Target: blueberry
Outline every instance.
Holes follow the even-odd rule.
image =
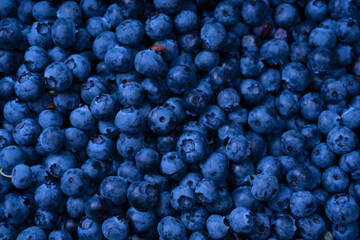
[[[77,237],[80,239],[88,239],[99,240],[104,237],[103,236],[102,234],[101,227],[102,227],[100,223],[92,220],[88,218],[83,218],[85,219],[82,219],[77,227]]]
[[[166,80],[167,87],[168,87],[170,91],[176,94],[182,94],[186,92],[193,84],[195,80],[195,75],[194,71],[190,68],[185,66],[182,66],[178,65],[180,66],[175,66],[170,69],[167,75]]]
[[[181,135],[177,141],[176,148],[178,156],[186,163],[190,164],[194,164],[198,163],[206,157],[208,152],[208,143],[206,138],[198,132],[194,131],[186,131]]]
[[[3,107],[3,115],[6,120],[11,123],[15,123],[24,118],[30,117],[31,116],[31,112],[26,102],[19,99],[15,99],[6,103]]]
[[[275,213],[271,218],[271,229],[273,234],[276,238],[283,239],[289,239],[293,238],[297,229],[294,218],[290,215],[285,213]]]
[[[308,86],[310,83],[309,72],[307,68],[302,64],[298,62],[292,62],[285,65],[282,71],[282,79],[285,83],[285,88],[287,88],[290,90],[295,92],[302,91],[306,90]]]
[[[230,226],[233,231],[235,232],[244,234],[245,233],[249,233],[252,229],[253,228],[255,223],[255,219],[254,215],[250,210],[243,207],[238,207],[234,209],[233,209],[229,215],[227,217]]]
[[[298,15],[299,14],[297,9],[295,6],[288,3],[283,3],[281,4],[280,4],[276,7],[275,12],[274,20],[277,26],[283,28],[287,28],[291,26],[297,21]]]
[[[312,215],[315,211],[317,206],[316,203],[317,203],[315,198],[311,192],[307,191],[298,191],[292,194],[290,201],[290,208],[292,215],[298,218],[301,218]]]
[[[359,214],[358,212],[359,208],[359,207],[354,198],[347,194],[343,193],[341,194],[336,194],[331,197],[326,203],[325,208],[326,215],[330,220],[332,222],[338,224],[347,224],[356,220]]]
[[[252,185],[251,192],[255,199],[259,200],[260,201],[268,201],[274,199],[274,198],[278,193],[279,187],[278,182],[275,176],[262,173],[264,174],[257,174],[255,178]]]
[[[134,60],[134,66],[137,72],[138,72],[148,77],[154,77],[158,76],[162,74],[166,68],[166,65],[162,57],[154,51],[148,50],[143,50],[139,52],[138,52]]]
[[[55,230],[51,232],[50,232],[49,236],[50,240],[51,238],[65,240],[71,240],[72,238],[71,234],[66,230]]]
[[[65,149],[74,153],[79,152],[86,147],[86,145],[88,142],[88,138],[85,132],[84,131],[74,127],[70,127],[63,130],[64,134],[64,145]]]
[[[326,2],[322,0],[311,0],[306,4],[305,13],[306,17],[314,21],[321,21],[325,19],[328,11],[328,6]]]
[[[200,165],[202,173],[204,177],[212,180],[217,182],[221,182],[225,179],[227,178],[228,172],[228,161],[225,155],[217,152],[215,152],[208,157],[206,161],[202,162]]]
[[[145,173],[150,172],[156,171],[159,167],[160,161],[160,157],[158,153],[154,150],[150,148],[143,148],[139,151],[138,151],[135,157],[136,165],[139,170]]]
[[[331,151],[327,145],[326,143],[321,143],[317,145],[316,145],[312,151],[310,158],[313,165],[321,169],[324,169],[329,167],[335,164],[335,156]]]
[[[339,167],[335,166],[332,166],[328,168],[322,173],[322,184],[325,190],[326,190],[331,193],[339,193],[343,192],[348,188],[349,182],[349,178],[347,174]]]
[[[115,46],[117,43],[117,41],[115,33],[110,31],[105,31],[101,33],[95,38],[95,39],[93,43],[92,49],[95,56],[100,60],[104,60],[104,58],[108,50]]]
[[[63,63],[59,62],[55,62],[47,66],[44,72],[44,76],[46,83],[47,87],[56,91],[63,92],[70,88],[72,84],[73,80],[73,76],[70,69]]]
[[[172,30],[173,26],[173,22],[171,18],[167,15],[162,13],[155,13],[146,20],[145,27],[145,31],[148,37],[153,40],[160,40],[165,38]]]
[[[34,238],[41,240],[46,240],[47,238],[47,236],[45,232],[41,227],[36,226],[33,226],[26,228],[19,233],[16,239],[17,240],[25,239]]]
[[[33,180],[32,178],[33,178],[32,172],[30,167],[24,164],[19,164],[14,167],[12,171],[12,176],[11,181],[14,187],[18,189],[25,189],[29,187]]]
[[[171,240],[169,239],[179,240],[184,239],[186,236],[186,229],[179,219],[169,216],[162,218],[159,222],[157,226],[157,229],[159,236],[165,240]]]
[[[170,196],[170,201],[171,205],[175,210],[180,211],[188,211],[194,207],[196,199],[194,189],[193,189],[188,186],[185,185],[181,185],[176,187],[171,191]]]
[[[132,68],[133,62],[133,57],[132,57],[130,52],[127,48],[123,47],[118,47],[116,46],[107,51],[107,52],[104,58],[105,62],[112,71],[122,73],[127,72]]]
[[[86,192],[89,185],[89,179],[85,172],[81,169],[77,168],[71,168],[67,170],[66,170],[64,174],[62,175],[60,183],[61,183],[60,186],[63,193],[68,196],[80,196],[84,194]]]
[[[205,48],[210,51],[216,51],[220,49],[221,45],[225,42],[226,36],[226,30],[222,24],[217,22],[212,22],[214,23],[208,23],[204,24],[202,28],[201,27],[200,37],[203,42]]]
[[[332,227],[332,233],[335,238],[340,240],[351,239],[356,239],[359,233],[359,227],[357,221],[346,224],[333,224]]]
[[[325,28],[314,28],[311,32],[309,36],[309,41],[310,45],[317,47],[334,48],[337,40],[335,32],[331,29]]]
[[[137,233],[142,233],[151,231],[154,227],[157,222],[157,218],[154,212],[155,211],[150,210],[145,212],[136,210],[136,209],[132,207],[130,208],[129,208],[126,214],[127,219],[129,219],[129,224],[133,230],[134,229]]]
[[[311,239],[315,237],[319,237],[323,235],[324,234],[326,230],[326,226],[324,220],[321,216],[317,214],[313,214],[313,215],[303,218],[302,218],[297,221],[298,231],[300,236],[305,239]]]
[[[354,132],[348,128],[339,126],[340,127],[335,127],[331,129],[327,136],[327,144],[331,151],[337,154],[343,154],[347,153],[351,151],[356,147],[358,140],[358,138]]]
[[[177,32],[182,33],[188,33],[192,31],[197,29],[199,24],[199,17],[195,12],[188,10],[182,10],[175,16],[174,21],[174,26]]]
[[[187,165],[183,162],[177,152],[168,152],[161,158],[160,165],[160,171],[164,177],[165,177],[170,180],[180,180],[185,174],[187,169]]]
[[[98,120],[108,120],[112,119],[115,115],[115,111],[119,108],[118,103],[118,102],[115,96],[108,94],[101,94],[93,98],[93,99],[90,106],[90,110],[94,118]]]
[[[213,239],[220,239],[226,236],[229,229],[230,228],[230,224],[228,220],[223,216],[216,214],[212,214],[214,215],[209,216],[206,222],[206,227],[210,238],[211,237]]]
[[[290,187],[294,190],[296,191],[305,190],[310,190],[315,188],[317,179],[315,178],[317,177],[314,171],[308,166],[304,166],[299,164],[289,171],[288,172],[286,176],[287,182]]]
[[[172,207],[170,203],[170,194],[168,191],[164,191],[160,193],[159,193],[156,204],[154,208],[155,211],[158,217],[162,218],[168,216],[173,216],[175,213],[176,212]]]
[[[275,129],[277,124],[277,120],[274,113],[269,109],[265,106],[257,106],[259,107],[255,107],[249,111],[248,118],[248,123],[252,130],[260,134],[267,134],[273,132]]]
[[[143,177],[142,173],[140,172],[133,161],[123,161],[125,162],[121,163],[117,170],[117,175],[126,179],[129,183],[133,183],[141,180]]]
[[[1,150],[0,153],[0,170],[1,168],[4,173],[11,173],[12,170],[16,165],[25,163],[26,158],[24,153],[18,146],[14,145],[9,145]]]
[[[120,155],[121,156],[125,158],[133,159],[138,151],[145,146],[145,137],[143,132],[139,132],[137,133],[132,135],[123,133],[120,134],[117,142],[116,145],[117,150]]]
[[[3,218],[4,217],[8,223],[13,224],[20,224],[24,222],[26,220],[30,213],[30,201],[26,196],[15,193],[7,193],[3,198],[1,204]]]
[[[138,182],[130,184],[127,190],[127,198],[130,204],[135,208],[140,211],[145,211],[151,208],[155,205],[158,194],[158,192],[154,187],[153,185],[146,181],[140,181],[142,182]]]
[[[205,205],[213,203],[217,200],[218,196],[218,192],[219,190],[216,184],[213,180],[205,179],[201,179],[203,180],[199,181],[195,188],[195,193],[197,202],[198,202]]]

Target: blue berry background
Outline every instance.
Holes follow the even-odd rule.
[[[243,240],[356,240],[360,238],[360,2],[356,0],[65,0],[0,0],[0,240]]]

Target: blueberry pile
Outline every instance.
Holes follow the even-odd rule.
[[[0,0],[0,240],[249,240],[354,240],[359,239],[360,183],[360,0],[80,0]]]

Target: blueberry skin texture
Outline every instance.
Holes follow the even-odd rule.
[[[296,166],[290,170],[288,172],[286,176],[287,182],[290,187],[295,191],[307,190],[311,190],[315,188],[317,183],[316,182],[316,176],[315,174],[309,166],[305,166],[298,164],[300,165]]]
[[[206,222],[206,225],[207,231],[209,235],[212,239],[220,239],[226,236],[230,226],[226,218],[223,216],[216,214],[210,216],[209,217]]]
[[[235,207],[242,207],[248,209],[252,211],[256,210],[256,209],[259,205],[259,201],[256,200],[251,193],[251,187],[249,186],[240,186],[232,192],[231,196],[234,202]]]
[[[200,33],[200,37],[203,42],[205,49],[211,51],[218,51],[226,39],[226,30],[222,24],[215,22],[211,22],[213,23],[207,23],[202,26]]]
[[[208,142],[206,138],[202,135],[199,133],[195,131],[185,131],[179,138],[177,141],[176,148],[178,156],[182,159],[183,162],[190,164],[197,164],[207,156],[209,147],[208,146]]]
[[[44,91],[44,87],[43,80],[40,76],[33,74],[29,74],[20,78],[15,82],[14,86],[14,90],[18,98],[25,101],[32,101],[36,100],[42,95]]]
[[[85,57],[79,54],[75,54],[71,55],[66,59],[64,63],[66,64],[72,73],[73,75],[73,80],[77,82],[80,82],[86,79],[90,74],[91,68],[90,61]]]
[[[176,94],[183,94],[193,85],[196,80],[196,76],[194,71],[190,68],[186,66],[177,66],[171,67],[167,74],[166,81],[167,86],[172,93]]]
[[[286,91],[281,92],[278,96],[277,96],[275,104],[277,109],[282,116],[286,117],[290,117],[295,115],[299,110],[299,100],[298,98],[293,92],[284,90]]]
[[[145,35],[145,30],[143,25],[139,20],[133,19],[128,19],[123,21],[117,26],[116,31],[116,36],[118,41],[123,44],[129,46],[135,46],[139,44],[141,42]]]
[[[327,145],[326,143],[321,143],[317,145],[316,145],[312,151],[310,158],[312,164],[321,169],[325,169],[335,164],[335,156],[331,151]],[[344,155],[339,159],[344,159],[343,156],[346,156]],[[340,161],[340,167],[341,165],[341,160]]]
[[[322,28],[316,28],[312,30],[309,36],[309,41],[310,45],[317,47],[323,47],[328,48],[330,49],[335,47],[337,38],[335,33],[332,29]]]
[[[108,50],[115,46],[117,43],[117,41],[115,33],[109,31],[105,31],[101,33],[95,38],[95,39],[93,43],[92,48],[94,55],[100,60],[104,60],[104,58]]]
[[[164,191],[160,193],[159,193],[156,205],[155,204],[155,209],[154,209],[158,217],[162,218],[168,216],[173,216],[175,213],[176,212],[172,207],[170,203],[170,194],[168,191]]]
[[[201,171],[205,178],[211,179],[212,180],[216,182],[222,182],[227,178],[228,174],[228,161],[225,155],[221,153],[217,152],[213,152],[205,161],[201,163],[200,164]]]
[[[16,239],[17,233],[18,233],[16,229],[11,225],[7,223],[2,222],[1,224],[0,222],[0,230],[2,235],[0,236],[5,239],[7,238],[10,239]]]
[[[148,37],[153,40],[159,40],[163,39],[172,31],[173,27],[173,22],[171,18],[167,15],[162,13],[156,13],[151,16],[146,20],[145,25],[145,31]]]
[[[130,205],[140,211],[146,211],[153,207],[155,204],[157,199],[158,193],[158,192],[154,186],[149,182],[145,181],[140,181],[142,182],[137,182],[130,184],[127,190],[127,198]]]
[[[9,193],[4,196],[1,202],[2,214],[8,223],[17,225],[22,223],[26,220],[30,213],[30,201],[26,196],[15,193]]]
[[[9,132],[4,129],[0,129],[0,150],[1,150],[6,147],[12,144],[13,143],[13,139],[10,132]]]
[[[252,185],[251,192],[255,199],[259,200],[260,201],[268,201],[274,199],[274,198],[278,192],[279,188],[278,181],[276,177],[268,174],[257,174],[255,178]]]
[[[310,78],[308,69],[301,63],[297,62],[293,62],[286,64],[282,71],[282,80],[285,81],[285,88],[286,88],[294,92],[298,92],[305,91],[309,85],[310,83]]]
[[[167,67],[162,57],[154,51],[150,50],[143,50],[139,52],[138,52],[134,60],[134,66],[137,72],[141,73],[147,77],[155,77],[161,75]]]
[[[39,125],[37,124],[36,120],[29,118],[24,118],[17,123],[13,130],[13,138],[14,140],[17,144],[27,146],[33,144],[41,133],[41,129]]]
[[[172,15],[177,14],[180,10],[182,6],[182,2],[179,0],[155,0],[154,3],[154,5],[157,10],[166,14]]]
[[[124,178],[117,176],[110,176],[105,178],[101,181],[100,188],[99,187],[100,191],[101,196],[102,196],[109,199],[112,203],[117,204],[122,204],[127,201],[126,200],[126,194],[128,185],[126,180]]]
[[[295,234],[295,231],[298,229],[295,225],[295,221],[291,215],[290,214],[282,213],[275,213],[271,218],[271,230],[274,236],[279,239],[292,239]]]
[[[324,103],[322,99],[318,93],[310,92],[304,95],[300,100],[300,112],[302,116],[306,119],[310,121],[313,121],[318,118],[321,112],[323,111],[324,107]]]
[[[326,232],[326,228],[325,223],[323,219],[320,215],[316,214],[303,218],[299,219],[297,222],[298,231],[300,236],[305,239],[312,239],[315,237],[319,238],[322,235]]]
[[[264,63],[262,61],[262,57],[257,52],[253,51],[246,51],[243,55],[240,60],[240,70],[243,75],[247,77],[255,77],[259,76],[261,72],[264,67]]]
[[[342,170],[347,173],[353,173],[358,171],[360,163],[359,159],[360,155],[360,151],[359,150],[355,150],[345,154],[344,154],[340,157],[339,161],[339,165]]]
[[[92,100],[90,107],[90,110],[94,118],[98,120],[108,120],[112,119],[115,115],[115,111],[119,108],[118,103],[118,102],[115,96],[108,94],[100,94]]]
[[[263,101],[265,97],[265,90],[261,82],[251,79],[246,79],[242,81],[241,82],[239,86],[240,94],[244,101],[247,106],[252,106],[257,105]]]
[[[195,194],[193,189],[188,186],[184,185],[181,185],[176,187],[171,191],[170,196],[170,201],[171,205],[175,210],[180,211],[188,211],[194,207],[196,199]]]
[[[132,229],[133,229],[138,233],[143,233],[151,231],[155,226],[157,222],[157,218],[153,210],[150,210],[145,212],[139,211],[134,208],[130,207],[132,208],[129,208],[126,214],[126,216]]]
[[[16,98],[15,89],[14,90],[15,83],[16,83],[14,78],[10,76],[6,76],[0,79],[0,95],[3,99],[7,100],[11,100]]]
[[[61,178],[60,182],[60,186],[63,193],[68,196],[70,197],[74,197],[83,195],[88,189],[87,189],[89,185],[89,181],[88,177],[85,172],[81,169],[77,168],[71,168],[66,171],[65,172]]]
[[[18,146],[14,145],[9,145],[1,150],[0,153],[0,167],[3,171],[5,173],[11,173],[12,170],[16,165],[25,163],[26,158],[24,153]]]
[[[262,21],[266,14],[267,8],[266,4],[264,1],[252,0],[248,0],[243,3],[241,10],[241,15],[245,22],[250,25],[254,25],[259,23]]]
[[[207,217],[208,219],[209,214],[205,207],[201,206],[195,206],[189,211],[185,211],[181,213],[181,220],[182,222],[188,230],[193,232],[202,230],[205,228]]]
[[[358,116],[359,113],[360,115],[360,111],[358,108],[350,107],[350,108],[344,111],[341,116],[342,123],[347,127],[353,130],[354,130],[360,127],[360,123],[356,116]]]
[[[291,197],[289,206],[292,214],[294,217],[301,218],[306,217],[312,215],[315,211],[317,207],[316,203],[317,203],[315,198],[310,191],[296,191]]]
[[[70,70],[64,63],[59,62],[55,62],[47,66],[44,72],[44,77],[48,88],[52,89],[58,92],[63,92],[70,88],[72,84],[73,80],[73,76]]]
[[[331,197],[326,203],[325,208],[326,215],[330,220],[332,222],[338,224],[347,224],[354,221],[358,218],[359,212],[359,207],[354,198],[347,194],[343,193],[341,194],[336,194]]]
[[[272,39],[263,44],[261,48],[260,47],[260,52],[261,56],[265,58],[269,64],[274,64],[283,63],[285,59],[289,54],[289,47],[286,41],[279,39]]]
[[[117,175],[124,178],[130,183],[132,183],[140,181],[143,177],[142,173],[140,172],[133,161],[124,161],[124,162],[120,164],[117,170]]]
[[[107,65],[110,69],[111,70],[118,73],[124,73],[129,71],[132,67],[134,62],[130,52],[127,48],[123,47],[117,47],[117,46],[112,48],[108,51],[107,52],[104,58],[104,60]]]
[[[333,65],[334,58],[332,52],[327,48],[321,47],[317,47],[308,54],[307,59],[307,66],[310,71],[316,74],[326,72],[330,70]]]
[[[336,166],[332,166],[328,168],[322,173],[322,184],[325,190],[326,190],[331,193],[339,193],[343,192],[348,188],[349,182],[349,178],[348,176],[340,167]]]
[[[274,20],[277,26],[281,28],[288,28],[293,25],[296,21],[298,17],[298,11],[296,7],[290,4],[286,3],[281,3],[283,4],[278,5],[276,9],[275,10]]]
[[[71,234],[66,230],[55,230],[51,232],[50,232],[49,236],[50,240],[51,238],[63,240],[71,240],[72,238]]]
[[[119,138],[116,144],[116,147],[118,152],[122,157],[130,159],[134,159],[134,158],[136,154],[140,149],[144,147],[145,143],[145,136],[143,132],[138,132],[138,133],[130,135],[131,134],[120,133]]]
[[[216,131],[225,121],[226,117],[225,113],[219,106],[215,105],[209,105],[205,111],[205,112],[201,114],[199,118],[199,122],[203,124],[209,131]]]
[[[176,30],[178,32],[182,34],[187,33],[189,33],[199,28],[199,17],[196,13],[196,12],[188,10],[182,10],[175,16],[174,21],[174,27]]]
[[[348,239],[355,240],[359,233],[359,228],[358,223],[357,221],[346,224],[332,224],[332,233],[335,238],[340,240],[344,240]]]
[[[157,226],[157,229],[158,233],[162,239],[166,240],[175,239],[173,240],[178,240],[185,239],[186,237],[186,229],[184,225],[182,224],[180,220],[171,216],[166,216],[160,220]]]
[[[187,166],[181,159],[177,153],[178,152],[168,152],[161,158],[160,165],[160,171],[164,177],[170,180],[180,180],[185,174],[187,170]]]
[[[102,230],[101,232],[102,227],[100,223],[92,220],[88,218],[83,218],[85,219],[82,219],[77,227],[77,236],[79,239],[90,240],[90,239],[97,240],[101,240],[103,237]],[[106,234],[105,232],[104,236]]]
[[[219,190],[215,182],[211,180],[203,178],[201,181],[199,181],[195,188],[195,193],[197,202],[202,203],[200,204],[207,205],[213,203],[218,199],[219,195]]]
[[[230,137],[228,142],[225,148],[225,154],[228,159],[236,163],[244,161],[246,158],[250,153],[250,147],[247,138],[241,135],[237,136]]]
[[[275,118],[275,114],[268,108],[265,106],[258,106],[250,110],[248,117],[248,121],[247,121],[252,130],[260,134],[268,134],[272,132],[276,129],[277,125],[277,119]]]
[[[326,110],[322,112],[321,113],[318,118],[318,127],[320,131],[324,134],[328,134],[332,128],[339,127],[342,120],[340,116],[335,112],[330,110]]]
[[[347,127],[339,126],[340,127],[335,127],[331,130],[330,131],[327,136],[327,144],[331,151],[335,153],[336,154],[345,154],[350,152],[356,147],[358,142],[358,138],[354,132],[348,128]]]
[[[110,158],[114,153],[115,149],[114,142],[109,138],[103,135],[99,135],[91,138],[86,148],[86,152],[89,157],[92,158],[99,160],[105,160]]]
[[[46,240],[47,238],[47,236],[44,230],[40,227],[36,226],[34,226],[26,228],[20,232],[17,236],[16,240],[27,239],[31,238],[35,238],[39,240]]]
[[[25,189],[30,186],[30,185],[32,182],[32,172],[30,167],[24,164],[20,164],[16,166],[15,166],[12,171],[12,176],[11,181],[14,187],[18,189]]]
[[[49,182],[47,183],[41,184],[41,185],[37,187],[34,195],[34,199],[37,205],[43,209],[46,210],[55,210],[61,203],[61,201],[59,201],[62,197],[63,196],[60,188],[57,183]]]
[[[325,19],[328,11],[328,6],[326,2],[324,1],[310,0],[306,5],[305,9],[305,13],[306,17],[314,21],[321,21]]]
[[[62,3],[58,9],[57,13],[57,17],[60,18],[66,18],[72,20],[75,24],[79,25],[82,21],[82,15],[81,8],[79,4],[73,1],[68,1],[63,3]]]
[[[139,151],[138,151],[135,157],[135,159],[136,165],[139,170],[144,173],[150,173],[154,171],[158,170],[160,163],[160,157],[158,153],[154,150],[150,148],[143,148]]]
[[[290,58],[292,61],[305,62],[307,55],[310,51],[310,46],[308,42],[302,41],[300,42],[295,42],[290,45]]]
[[[176,128],[176,120],[174,112],[169,109],[169,108],[161,106],[157,106],[159,107],[156,107],[149,113],[148,118],[148,125],[149,127],[154,133],[159,134],[167,134]]]
[[[88,142],[88,137],[87,137],[85,132],[84,131],[77,128],[71,127],[70,127],[63,130],[64,134],[64,145],[65,149],[74,153],[79,152],[86,147],[86,145]]]
[[[223,1],[219,3],[218,3],[214,11],[214,15],[217,20],[217,21],[226,26],[232,25],[236,23],[239,19],[240,15],[240,11],[238,7],[237,9],[236,3],[229,1]]]
[[[69,118],[72,126],[80,129],[85,131],[88,130],[89,130],[94,127],[95,123],[95,119],[94,119],[92,114],[88,106],[86,105],[85,105],[77,108],[72,111]]]
[[[292,196],[294,192],[291,188],[284,184],[279,184],[279,189],[278,193],[275,197],[275,198],[268,202],[268,206],[272,211],[279,212],[285,212],[289,210],[290,205],[290,201]]]
[[[6,103],[3,107],[3,115],[5,119],[9,122],[13,124],[22,119],[25,118],[31,117],[31,115],[32,115],[27,103],[26,102],[19,99],[15,99]]]
[[[74,44],[76,40],[75,33],[75,24],[70,20],[65,18],[61,18],[56,20],[52,26],[51,31],[51,35],[53,40],[55,44],[63,48],[69,48]]]
[[[200,52],[195,56],[195,65],[199,70],[203,71],[208,72],[219,64],[220,60],[219,54],[217,52],[207,51],[209,50],[205,50]]]
[[[37,46],[31,46],[25,51],[24,58],[24,62],[29,71],[34,72],[38,72],[44,70],[45,67],[50,63],[50,59],[47,52],[42,48]]]
[[[228,214],[227,218],[229,221],[230,226],[232,230],[238,233],[243,233],[241,234],[249,233],[252,229],[254,225],[255,222],[254,215],[250,210],[242,207],[238,207],[234,209],[233,209],[229,215]]]
[[[320,90],[321,94],[321,95],[325,102],[332,103],[337,103],[345,99],[346,95],[347,92],[345,83],[342,81],[337,80],[333,79],[329,79],[322,83]]]

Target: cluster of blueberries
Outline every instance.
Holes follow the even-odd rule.
[[[291,240],[354,240],[359,239],[360,185],[360,0],[75,0],[71,1],[49,0],[0,0],[0,240],[156,240]]]

